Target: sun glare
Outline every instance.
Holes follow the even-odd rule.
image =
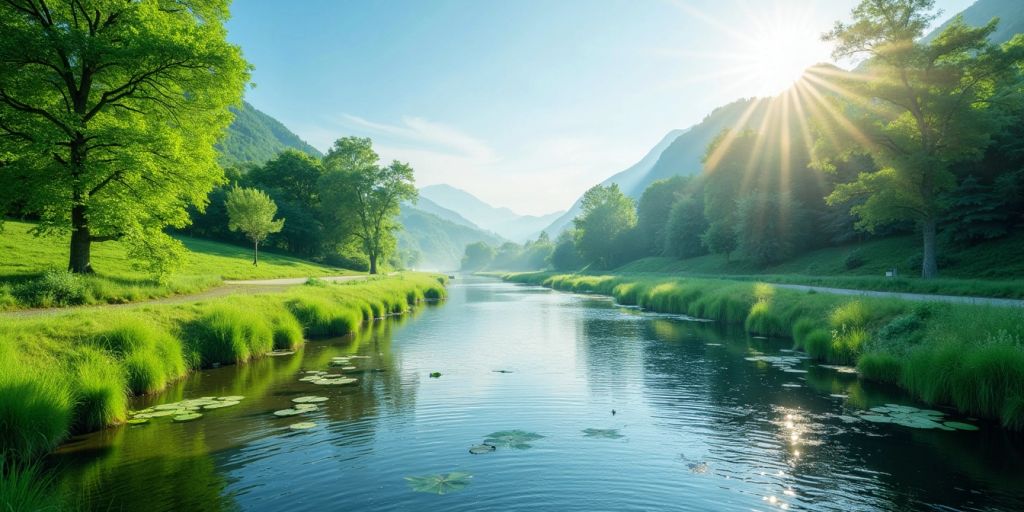
[[[777,94],[788,88],[799,79],[807,68],[823,60],[828,54],[818,39],[818,35],[811,28],[788,25],[763,26],[763,31],[751,35],[750,39],[743,42],[750,47],[743,50],[748,54],[750,79],[758,90],[758,95],[772,95]]]

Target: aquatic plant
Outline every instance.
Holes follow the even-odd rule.
[[[441,474],[421,476],[410,476],[405,478],[412,490],[418,492],[442,495],[462,490],[469,485],[472,474],[465,472],[453,472],[446,474]]]
[[[584,437],[592,438],[613,439],[619,439],[625,437],[625,436],[619,433],[617,429],[606,429],[588,428],[581,431],[584,433]]]
[[[544,438],[544,436],[539,434],[520,430],[512,430],[508,431],[500,431],[489,434],[484,440],[484,444],[488,444],[516,449],[528,449],[532,447],[531,442]]]

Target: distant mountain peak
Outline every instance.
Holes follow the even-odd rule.
[[[260,111],[246,101],[241,107],[231,109],[235,117],[228,129],[225,138],[217,146],[221,165],[254,164],[262,164],[286,149],[295,149],[316,157],[323,156],[317,149],[307,143],[276,119]]]
[[[558,212],[542,216],[521,215],[508,208],[493,206],[466,191],[447,184],[436,184],[423,187],[419,190],[421,198],[425,198],[441,208],[454,212],[474,225],[484,230],[493,232],[507,239],[520,243],[536,237],[549,223],[551,219],[562,213]]]

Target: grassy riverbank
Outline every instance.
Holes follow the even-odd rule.
[[[265,279],[289,277],[311,277],[356,274],[350,270],[316,264],[312,262],[271,253],[261,253],[260,266],[252,266],[252,249],[205,240],[179,237],[189,251],[182,269],[160,282],[154,276],[135,268],[123,245],[117,242],[95,243],[92,253],[96,275],[78,276],[65,273],[68,257],[67,237],[35,237],[30,232],[34,224],[7,220],[0,236],[0,310],[30,307],[47,307],[86,304],[123,303],[201,291],[219,285],[223,279]]]
[[[792,337],[796,346],[818,360],[838,364],[856,365],[862,378],[898,385],[926,403],[950,405],[965,413],[1000,420],[1007,429],[1024,430],[1024,309],[907,301],[895,299],[861,298],[780,289],[764,283],[651,275],[562,275],[547,273],[506,274],[506,280],[547,286],[561,290],[611,295],[621,304],[636,305],[658,312],[682,314],[742,325],[752,334]]]
[[[294,349],[308,338],[341,336],[388,314],[401,314],[425,299],[445,298],[444,276],[413,273],[348,283],[324,283],[315,280],[282,293],[223,297],[203,303],[139,306],[109,314],[98,315],[94,312],[71,312],[47,317],[0,320],[0,419],[0,456],[24,462],[51,451],[70,434],[91,431],[126,421],[130,396],[155,392],[196,369],[248,361],[276,349]]]

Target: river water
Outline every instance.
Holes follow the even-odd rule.
[[[1024,510],[1024,438],[980,421],[977,432],[925,430],[859,420],[858,411],[887,404],[916,404],[896,390],[861,383],[851,374],[815,365],[790,352],[788,341],[758,339],[709,323],[617,306],[609,299],[476,278],[453,280],[448,301],[384,322],[353,337],[310,343],[297,354],[196,373],[160,395],[137,401],[136,408],[206,396],[245,395],[239,405],[205,412],[204,417],[184,424],[157,417],[145,425],[119,427],[71,440],[52,460],[61,490],[74,507],[91,510],[193,511],[198,510],[626,511],[633,510]],[[345,386],[323,386],[298,380],[309,371],[330,371],[331,358],[350,355],[358,382]],[[418,492],[406,477],[454,473],[467,473],[459,481],[469,484],[445,494]],[[492,433],[517,430],[543,436],[478,456],[468,452]],[[328,397],[317,410],[284,419],[273,414],[304,394]],[[317,424],[309,430],[293,431],[288,426],[299,421]]]

